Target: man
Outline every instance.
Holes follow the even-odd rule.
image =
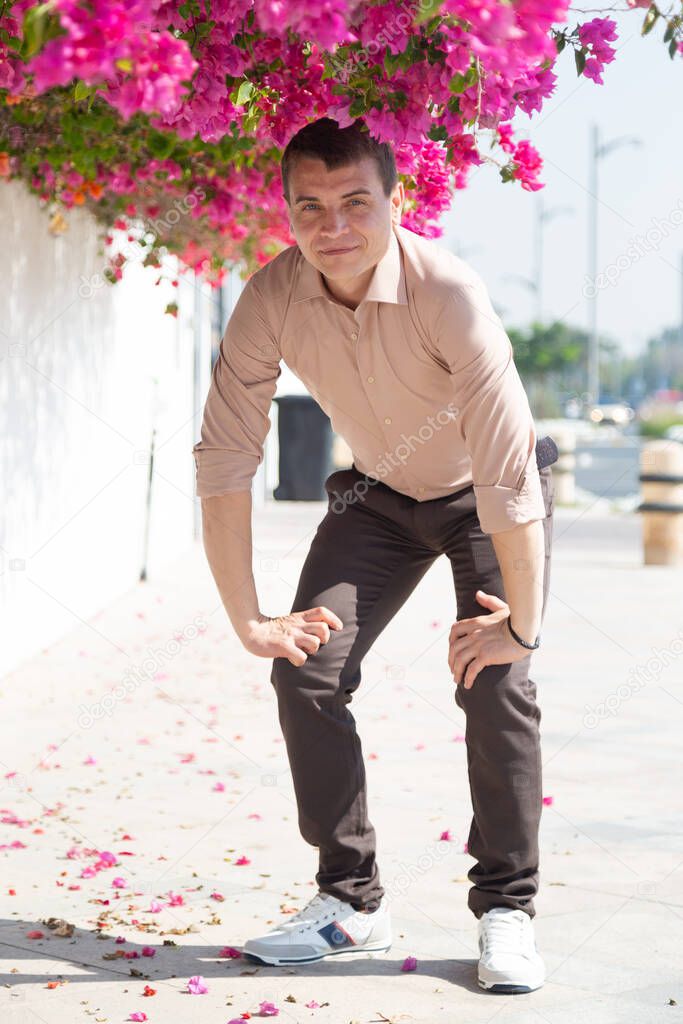
[[[496,992],[532,991],[544,982],[544,967],[533,938],[534,896],[538,887],[538,828],[541,810],[540,713],[528,671],[548,595],[553,503],[551,470],[537,461],[536,435],[530,408],[513,360],[511,345],[478,274],[445,248],[400,226],[404,194],[390,145],[376,143],[358,122],[345,129],[326,117],[306,126],[289,142],[282,159],[283,190],[296,243],[248,279],[226,328],[204,412],[201,441],[194,447],[207,557],[228,616],[247,651],[273,660],[271,677],[293,777],[301,835],[319,850],[318,892],[304,909],[270,932],[247,942],[243,953],[272,965],[309,962],[340,953],[388,950],[391,940],[389,913],[375,858],[375,832],[368,818],[363,757],[349,704],[360,683],[362,658],[438,556],[445,553],[452,563],[458,616],[450,632],[447,661],[456,684],[455,700],[465,713],[469,776],[474,813],[468,844],[475,863],[468,904],[478,920],[480,985]],[[252,573],[251,482],[261,458],[282,359],[300,377],[353,450],[354,466],[327,477],[328,509],[311,544],[290,614],[274,617],[261,614]]]

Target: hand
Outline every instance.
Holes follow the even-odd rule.
[[[319,606],[314,608],[277,617],[270,617],[259,614],[258,619],[251,623],[246,637],[243,642],[246,649],[255,655],[268,658],[285,657],[295,666],[301,666],[306,662],[309,654],[315,654],[322,643],[327,643],[330,636],[330,628],[340,630],[344,627],[341,619],[326,607]]]
[[[448,664],[457,685],[461,681],[466,689],[471,689],[480,670],[488,665],[513,663],[521,660],[530,653],[513,639],[507,626],[510,610],[508,604],[495,596],[478,590],[476,594],[477,601],[486,608],[492,609],[488,614],[455,622],[450,631]]]

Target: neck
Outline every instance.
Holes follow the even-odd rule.
[[[352,310],[356,309],[366,293],[374,272],[374,267],[359,277],[346,281],[331,281],[322,273],[323,282],[331,297],[341,304]]]

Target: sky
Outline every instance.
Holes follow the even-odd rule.
[[[597,294],[599,331],[619,343],[627,356],[643,349],[649,337],[681,322],[683,298],[683,55],[671,60],[662,39],[663,29],[660,23],[644,38],[640,33],[644,10],[608,15],[617,21],[617,56],[603,71],[603,86],[576,75],[573,53],[566,48],[556,63],[557,87],[540,112],[518,115],[513,122],[517,138],[528,138],[539,150],[545,162],[540,177],[547,187],[532,194],[515,183],[503,184],[496,166],[488,164],[474,170],[467,189],[457,192],[452,209],[442,219],[442,242],[472,265],[484,278],[494,303],[508,328],[526,326],[535,314],[535,294],[513,275],[530,278],[533,272],[533,237],[539,195],[546,210],[556,212],[545,222],[542,300],[545,320],[561,319],[569,325],[588,329],[589,235],[589,164],[591,123],[597,123],[603,143],[622,136],[637,137],[642,145],[618,147],[599,161],[598,214],[598,272],[603,274]],[[592,11],[570,19],[571,25],[598,15]]]

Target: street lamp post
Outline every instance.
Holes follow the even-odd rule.
[[[568,206],[545,208],[542,197],[538,195],[534,223],[534,242],[533,271],[531,277],[518,274],[507,274],[505,279],[514,280],[528,288],[534,294],[535,304],[535,318],[538,323],[542,323],[543,317],[543,280],[544,258],[544,229],[546,224],[556,216],[566,212],[573,212],[574,208]]]
[[[589,168],[589,279],[592,286],[588,291],[589,313],[589,329],[587,371],[587,389],[589,402],[594,404],[599,402],[600,390],[600,378],[597,297],[598,229],[598,199],[599,183],[598,172],[599,160],[623,145],[642,146],[640,139],[632,136],[621,136],[601,144],[598,123],[592,123],[591,130],[590,163]]]

